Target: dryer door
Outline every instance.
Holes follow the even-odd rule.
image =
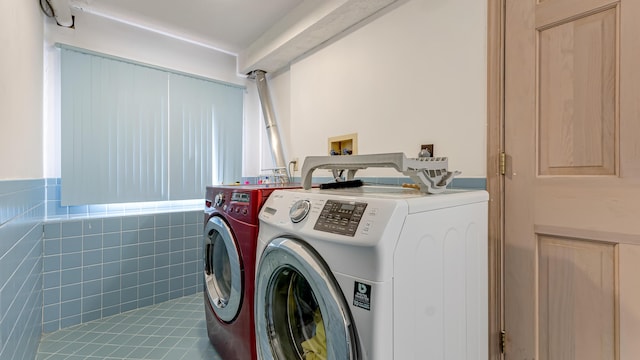
[[[262,359],[299,360],[341,359],[350,360],[361,359],[357,334],[348,305],[334,277],[320,256],[310,247],[303,242],[286,238],[278,238],[270,243],[262,254],[257,271],[255,307],[256,330],[259,353]]]
[[[238,248],[232,232],[224,220],[218,216],[214,216],[207,223],[204,233],[204,247],[205,253],[204,264],[205,290],[212,308],[219,319],[226,322],[232,322],[237,315],[241,304],[243,273]]]

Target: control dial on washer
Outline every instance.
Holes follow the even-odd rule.
[[[221,193],[216,194],[214,200],[214,205],[217,207],[221,206],[224,202],[224,193],[221,192]]]
[[[310,208],[310,202],[307,200],[299,200],[294,203],[290,209],[289,214],[290,218],[293,223],[297,223],[301,221],[306,217],[309,212]]]

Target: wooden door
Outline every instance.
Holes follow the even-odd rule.
[[[505,359],[612,360],[640,359],[640,181],[640,0],[505,0],[504,142],[507,159],[504,200],[504,322],[506,334]]]

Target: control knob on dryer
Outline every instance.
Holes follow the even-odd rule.
[[[224,193],[221,192],[221,193],[216,194],[214,200],[214,205],[217,207],[221,206],[224,202]]]
[[[307,200],[299,200],[294,203],[290,209],[289,214],[290,218],[293,223],[297,223],[301,221],[306,217],[309,212],[310,208],[310,202]]]

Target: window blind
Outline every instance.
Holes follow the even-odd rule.
[[[170,115],[169,119],[170,129],[170,194],[173,199],[189,199],[202,197],[205,186],[214,183],[233,183],[240,180],[242,169],[242,136],[243,98],[242,89],[234,88],[178,74],[170,74]],[[202,167],[203,163],[217,165],[208,169]]]
[[[66,48],[61,48],[61,168],[62,178],[61,197],[63,205],[75,205],[193,199],[202,198],[206,184],[229,183],[239,180],[241,175],[243,89],[158,68]]]

